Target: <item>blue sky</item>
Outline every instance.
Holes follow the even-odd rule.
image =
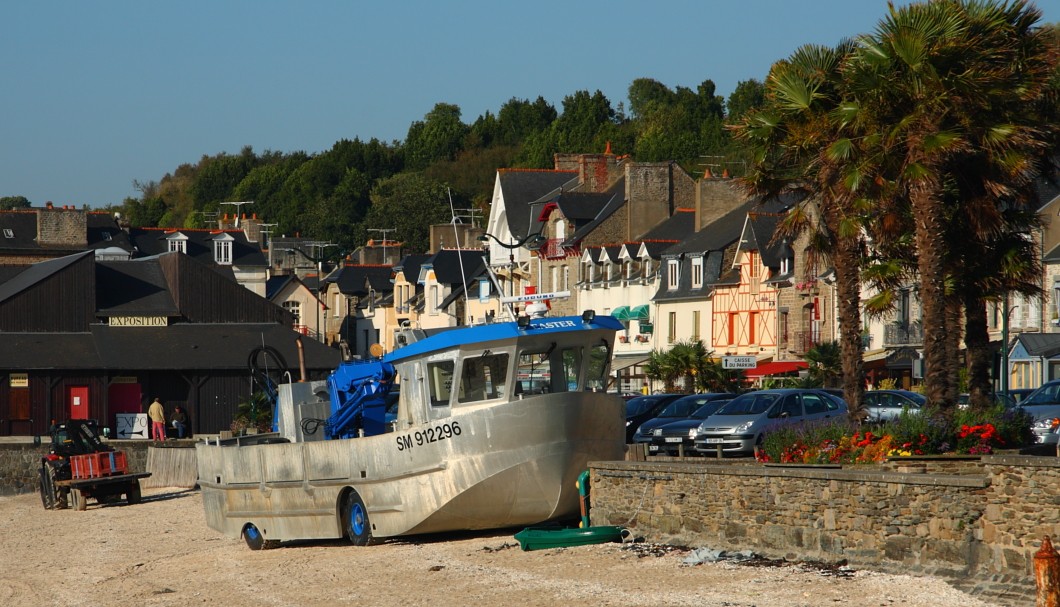
[[[579,90],[602,91],[616,107],[635,78],[650,77],[670,87],[693,87],[710,78],[724,97],[742,80],[764,78],[771,63],[807,43],[834,44],[843,38],[871,31],[886,12],[885,0],[718,0],[517,2],[479,1],[216,1],[151,2],[120,0],[95,2],[41,0],[0,3],[0,179],[0,196],[22,195],[38,206],[46,203],[103,206],[136,195],[132,180],[151,181],[203,156],[242,149],[321,152],[342,138],[398,140],[439,101],[459,105],[466,123],[514,98],[533,99],[540,95],[562,111],[562,98]],[[1040,0],[1045,22],[1060,22],[1060,0]]]

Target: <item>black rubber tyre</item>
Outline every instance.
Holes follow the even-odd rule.
[[[250,522],[243,528],[243,537],[248,547],[252,550],[266,550],[274,548],[279,545],[279,540],[266,540],[257,527]]]
[[[46,460],[42,460],[39,471],[40,481],[39,491],[42,500],[42,504],[45,509],[55,509],[56,494],[53,479],[54,472]]]
[[[138,479],[131,482],[126,494],[127,503],[131,505],[139,504],[141,501],[141,491]]]
[[[371,526],[367,509],[362,499],[356,490],[351,490],[347,497],[343,512],[343,518],[346,535],[352,544],[358,546],[368,546],[378,542],[372,535]]]
[[[87,498],[84,493],[79,489],[75,488],[70,490],[70,505],[73,510],[78,511],[83,511],[87,509]]]

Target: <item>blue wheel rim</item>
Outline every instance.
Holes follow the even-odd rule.
[[[354,503],[351,508],[350,515],[352,529],[355,535],[360,536],[364,534],[365,530],[365,514],[362,505],[359,503]]]

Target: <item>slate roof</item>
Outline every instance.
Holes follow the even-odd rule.
[[[625,179],[624,177],[617,180],[604,194],[607,198],[607,201],[593,219],[576,228],[575,232],[562,243],[563,246],[571,246],[581,241],[581,240],[626,203],[625,192]]]
[[[95,263],[96,273],[96,311],[101,316],[119,315],[160,316],[180,316],[180,312],[170,293],[164,276],[158,264],[145,261],[124,261],[120,262],[99,262]]]
[[[437,282],[452,285],[462,285],[473,276],[477,275],[482,269],[485,264],[485,259],[481,250],[464,250],[446,249],[436,253],[422,264],[421,269],[428,267],[433,268]],[[460,268],[462,262],[463,274]]]
[[[391,291],[394,287],[391,281],[392,267],[383,265],[346,265],[335,270],[325,279],[325,283],[336,283],[341,293],[354,296],[365,296],[372,290],[379,292]]]
[[[38,244],[37,236],[38,209],[18,209],[9,211],[0,211],[0,250],[6,250],[30,253],[37,251],[75,251],[100,249],[110,247],[118,247],[128,252],[133,252],[133,247],[127,235],[117,224],[112,216],[105,212],[86,212],[78,210],[65,211],[72,213],[85,213],[86,231],[86,244]],[[64,211],[39,209],[40,211],[56,213]],[[6,230],[10,230],[11,238],[7,237]]]
[[[167,237],[177,231],[188,238],[186,254],[200,262],[215,266],[213,239],[223,232],[233,238],[232,249],[232,266],[249,267],[268,267],[268,262],[257,243],[249,242],[244,232],[239,230],[180,229],[168,228],[130,228],[129,236],[140,255],[150,256],[168,252]]]
[[[692,235],[695,231],[695,209],[678,208],[671,216],[646,232],[639,240],[644,241],[668,241],[672,243],[679,243]]]
[[[1021,333],[1016,338],[1024,347],[1030,355],[1050,358],[1060,353],[1060,334],[1050,333]]]
[[[394,272],[403,272],[405,280],[416,285],[419,275],[419,271],[422,264],[432,256],[428,254],[412,254],[404,257],[398,264],[394,266]]]
[[[510,233],[518,238],[530,233],[531,226],[536,217],[532,217],[533,209],[530,204],[554,196],[564,189],[573,189],[578,183],[577,171],[509,169],[499,169],[498,174],[499,185],[502,193],[507,221]]]
[[[289,283],[298,280],[296,275],[290,274],[288,275],[278,275],[272,276],[266,281],[265,290],[265,297],[271,300],[277,296]]]

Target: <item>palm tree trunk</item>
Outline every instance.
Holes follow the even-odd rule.
[[[864,385],[864,369],[862,357],[861,323],[860,310],[860,275],[859,266],[861,259],[859,243],[856,239],[840,237],[837,241],[832,261],[836,276],[836,290],[839,330],[839,340],[842,369],[842,385],[844,398],[848,404],[850,419],[860,422],[865,416],[865,410],[863,405]]]
[[[925,393],[928,403],[946,411],[954,408],[955,402],[950,396],[949,375],[947,369],[947,354],[946,307],[944,287],[945,275],[944,253],[945,233],[944,205],[941,199],[937,179],[927,176],[914,181],[910,189],[910,198],[915,220],[915,239],[918,255],[918,268],[920,284],[920,296],[922,312]]]
[[[960,360],[961,354],[960,350],[962,303],[957,297],[947,297],[946,314],[946,338],[946,358],[948,381],[946,400],[956,402],[959,394],[960,373],[963,366]]]
[[[993,362],[993,352],[990,346],[987,321],[986,301],[973,293],[965,296],[965,341],[968,359],[968,383],[971,408],[986,407],[992,402],[992,385],[990,374]]]

